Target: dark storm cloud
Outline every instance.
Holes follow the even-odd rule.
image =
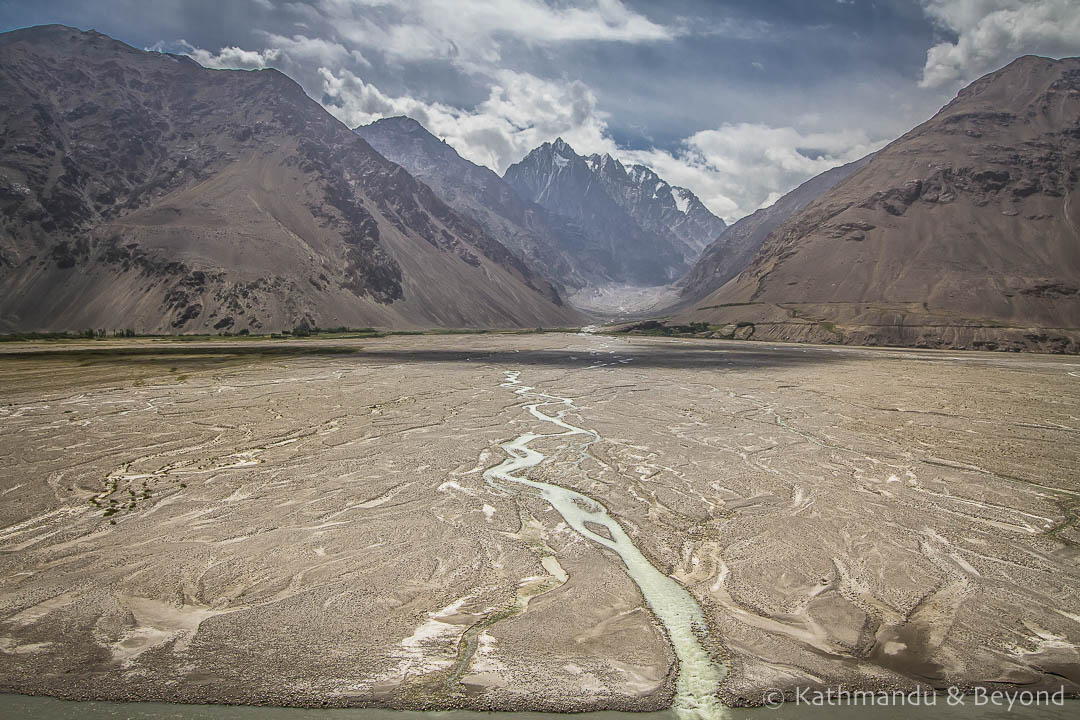
[[[703,0],[579,0],[549,4],[536,0],[311,0],[303,3],[272,0],[158,0],[152,3],[129,0],[11,2],[0,0],[0,29],[52,22],[99,30],[136,46],[186,52],[208,67],[277,67],[295,78],[313,96],[350,127],[395,113],[413,115],[471,159],[501,171],[539,143],[561,135],[581,152],[605,152],[651,165],[671,181],[694,189],[716,213],[733,220],[826,168],[859,157],[928,117],[966,82],[1026,51],[1068,55],[1080,49],[1080,14],[1071,0],[795,0],[710,2]]]

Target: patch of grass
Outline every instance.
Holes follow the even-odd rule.
[[[839,330],[834,322],[821,320],[817,324],[835,336],[839,342],[843,342],[844,338],[843,331]]]

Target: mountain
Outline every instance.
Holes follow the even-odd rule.
[[[711,213],[693,192],[685,188],[670,185],[649,168],[640,164],[625,166],[608,154],[593,154],[586,159],[589,166],[604,185],[613,199],[630,214],[640,227],[659,238],[671,234],[681,242],[684,259],[691,262],[698,257],[705,247],[726,229],[726,222]]]
[[[407,117],[393,117],[379,120],[353,130],[382,155],[405,168],[409,173],[429,186],[450,207],[476,221],[489,235],[522,257],[529,266],[540,271],[561,285],[580,288],[586,282],[577,269],[574,256],[563,245],[545,209],[525,200],[493,171],[462,158],[453,147],[428,132],[419,122]]]
[[[1080,344],[1080,57],[1057,60],[1026,56],[972,83],[931,119],[885,147],[866,164],[773,231],[744,272],[678,316],[678,320],[737,325],[754,338],[916,346],[1079,352]]]
[[[690,300],[700,299],[722,285],[740,272],[749,262],[771,232],[797,212],[848,176],[868,163],[872,154],[862,159],[831,169],[812,178],[783,196],[770,206],[759,210],[731,225],[705,249],[684,278],[680,281],[682,298]]]
[[[556,230],[567,250],[577,259],[579,271],[593,284],[616,283],[644,286],[665,284],[679,277],[687,270],[702,248],[724,229],[723,221],[711,214],[689,190],[672,187],[642,166],[627,167],[609,156],[581,157],[561,138],[552,143],[545,143],[504,172],[504,178],[524,199],[542,206],[555,217]]]
[[[137,50],[101,34],[53,25],[0,34],[0,299],[0,331],[132,327],[140,331],[174,332],[279,329],[303,324],[324,326],[467,327],[558,325],[577,322],[577,313],[564,305],[555,289],[473,221],[451,210],[428,187],[382,156],[311,100],[297,84],[275,70],[231,71],[206,69],[187,58]]]

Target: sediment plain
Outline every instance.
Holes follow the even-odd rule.
[[[1015,684],[1029,688],[1080,689],[1080,362],[1073,356],[875,349],[580,334],[409,335],[355,340],[101,341],[60,344],[5,343],[0,349],[0,690],[66,697],[283,704],[538,710],[661,709],[674,701],[679,665],[666,631],[615,551],[574,529],[537,487],[564,487],[598,503],[651,564],[691,593],[708,625],[697,641],[726,672],[717,695],[726,704],[755,704],[766,689],[826,686],[901,688]],[[544,459],[523,471],[537,486],[508,482],[492,470],[526,446]],[[611,529],[592,523],[588,531],[610,539]],[[536,412],[576,430],[564,434]]]

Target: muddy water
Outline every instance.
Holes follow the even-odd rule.
[[[577,427],[565,421],[564,416],[575,407],[570,399],[542,393],[532,387],[521,385],[518,372],[510,371],[502,387],[515,388],[515,394],[534,401],[524,406],[535,419],[559,428],[562,432],[544,434],[528,432],[501,446],[510,457],[484,473],[484,478],[494,486],[504,490],[511,483],[532,487],[559,512],[570,527],[587,539],[617,552],[654,614],[663,624],[680,664],[673,709],[679,717],[709,719],[725,717],[725,708],[715,699],[715,692],[724,675],[724,669],[713,661],[698,639],[709,632],[703,614],[693,597],[678,583],[655,568],[634,545],[622,528],[596,500],[576,491],[528,478],[525,473],[545,460],[545,455],[530,446],[534,440],[580,435],[591,436],[586,445],[599,439],[595,432]],[[591,530],[587,524],[607,529],[608,538]],[[552,416],[540,410],[550,406],[558,408]]]

